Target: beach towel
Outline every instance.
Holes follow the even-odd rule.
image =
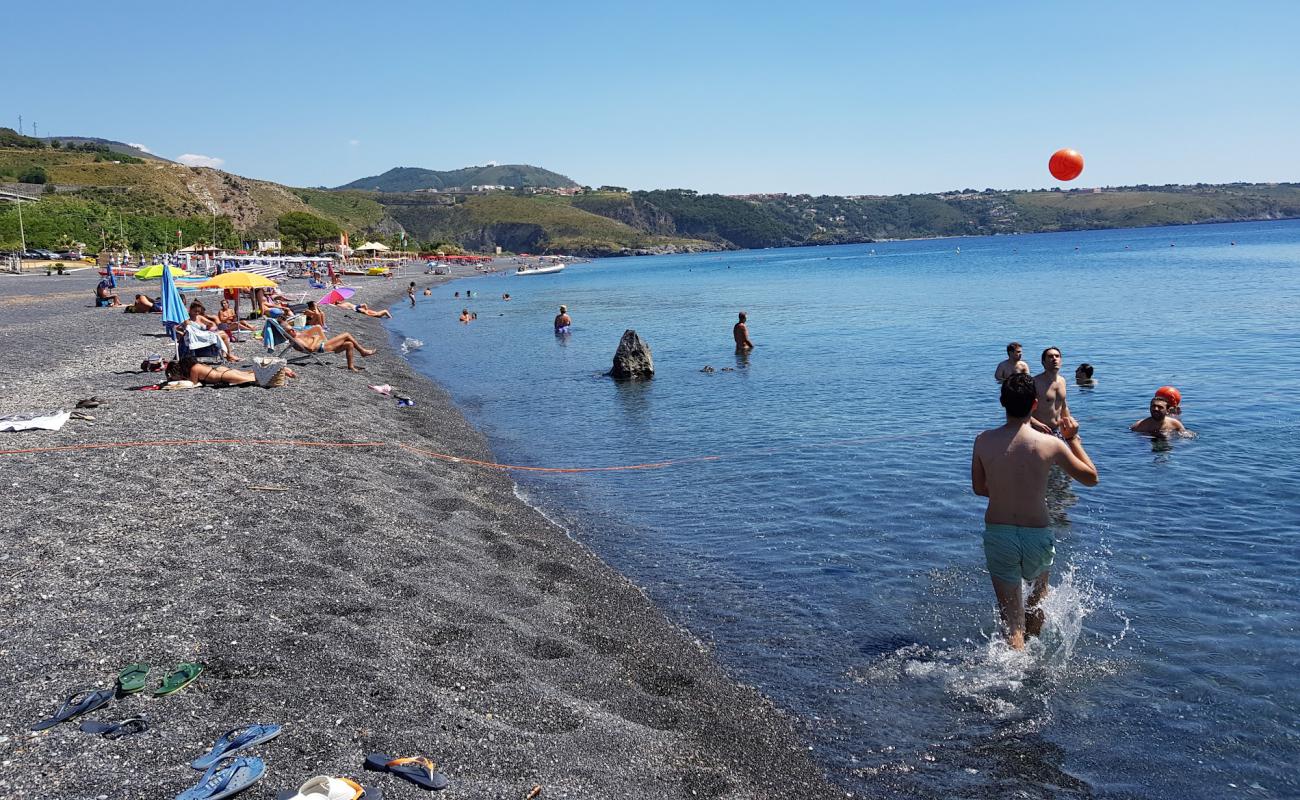
[[[71,417],[70,412],[55,410],[40,412],[21,412],[0,417],[0,432],[14,432],[32,430],[43,430],[58,431]]]
[[[192,323],[186,325],[185,339],[187,348],[192,352],[201,350],[215,344],[221,352],[225,352],[224,342],[218,332],[209,331],[197,324]]]

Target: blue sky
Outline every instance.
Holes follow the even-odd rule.
[[[140,143],[164,157],[203,156],[238,174],[296,185],[335,185],[401,165],[448,169],[491,161],[542,165],[585,183],[737,193],[775,191],[839,194],[886,194],[966,188],[1028,188],[1054,185],[1045,168],[1051,151],[1068,145],[1084,153],[1088,167],[1075,185],[1300,180],[1300,46],[1300,3],[815,2],[794,3],[446,2],[90,2],[7,4],[7,77],[0,85],[0,126],[38,125],[38,134],[89,135]]]

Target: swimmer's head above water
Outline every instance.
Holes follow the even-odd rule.
[[[1061,350],[1057,347],[1053,346],[1047,348],[1043,351],[1040,359],[1045,369],[1054,369],[1059,370],[1062,363],[1062,355]]]

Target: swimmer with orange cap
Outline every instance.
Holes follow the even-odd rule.
[[[1135,432],[1157,435],[1173,433],[1190,433],[1176,416],[1180,413],[1181,395],[1177,389],[1171,386],[1163,386],[1156,391],[1149,405],[1149,417],[1134,423],[1129,429]]]

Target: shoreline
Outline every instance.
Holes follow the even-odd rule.
[[[342,358],[326,354],[283,388],[134,392],[146,379],[136,366],[147,353],[163,350],[158,317],[90,307],[92,275],[0,282],[0,413],[71,406],[92,394],[105,403],[58,432],[4,433],[0,448],[94,447],[0,456],[9,487],[3,502],[7,553],[0,557],[1,607],[9,618],[0,688],[15,704],[0,729],[0,794],[15,798],[171,798],[199,778],[187,765],[225,731],[248,722],[281,723],[285,733],[252,753],[268,760],[268,778],[249,797],[295,787],[316,773],[345,775],[401,793],[393,779],[360,770],[366,752],[430,755],[452,782],[446,797],[523,798],[537,784],[545,797],[818,798],[842,794],[810,759],[789,718],[756,691],[729,678],[703,645],[669,622],[637,587],[515,495],[509,474],[466,463],[419,456],[413,449],[491,461],[485,441],[438,386],[414,372],[378,321],[337,309],[327,312],[331,330],[350,330],[368,345],[385,340],[360,375],[341,370]],[[168,698],[129,696],[86,718],[113,721],[144,713],[153,728],[114,743],[82,732],[73,721],[34,736],[26,730],[83,685],[110,686],[118,669],[135,660],[154,664],[150,684],[181,661],[208,664],[197,684]],[[415,278],[420,289],[461,275],[361,281],[357,298],[380,303]],[[407,409],[365,387],[386,381],[417,402]],[[289,442],[377,442],[408,447],[300,447]],[[170,442],[148,447],[113,446],[142,440]],[[260,347],[246,342],[234,352],[251,357]]]

